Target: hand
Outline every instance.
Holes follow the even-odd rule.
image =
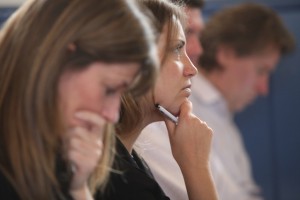
[[[86,197],[90,196],[88,188],[88,179],[91,174],[98,164],[100,159],[102,155],[103,143],[103,131],[105,123],[105,120],[98,115],[90,112],[84,111],[76,113],[76,117],[80,120],[84,122],[84,127],[83,125],[74,127],[69,130],[65,139],[66,149],[67,158],[71,164],[71,166],[73,173],[73,178],[71,183],[70,192],[72,196],[76,199],[73,195],[83,197],[78,199],[86,199]]]
[[[177,126],[166,118],[165,122],[168,130],[170,142],[172,150],[173,155],[175,159],[181,168],[184,167],[190,168],[194,166],[195,168],[204,167],[208,167],[209,161],[209,155],[211,146],[212,134],[212,129],[208,127],[206,123],[202,121],[198,118],[192,113],[192,105],[190,101],[186,100],[180,107],[179,121]]]
[[[177,126],[172,122],[166,119],[165,123],[167,127],[173,155],[179,166],[182,172],[187,190],[188,195],[190,200],[217,200],[218,198],[210,172],[209,163],[209,155],[211,146],[212,134],[212,129],[208,127],[206,123],[202,121],[193,114],[192,113],[192,104],[187,99],[180,107],[179,121]]]

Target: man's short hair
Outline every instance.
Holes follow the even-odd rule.
[[[188,7],[197,8],[202,9],[204,5],[204,0],[170,0],[171,2],[175,2],[177,3],[186,5]]]
[[[199,66],[207,71],[209,71],[222,68],[217,61],[216,56],[219,47],[224,46],[235,51],[238,56],[246,56],[261,52],[271,45],[272,45],[279,50],[282,55],[293,50],[295,46],[295,42],[293,37],[286,27],[284,25],[278,14],[270,8],[259,4],[249,3],[245,3],[239,5],[224,9],[218,12],[211,17],[206,24],[205,28],[201,35],[200,39],[203,49],[203,53],[200,57],[199,62]]]

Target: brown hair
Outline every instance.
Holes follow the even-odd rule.
[[[217,49],[222,45],[231,48],[236,52],[238,56],[245,56],[261,52],[271,45],[280,50],[281,54],[289,53],[294,47],[294,40],[291,34],[284,25],[279,16],[270,8],[258,4],[246,3],[222,10],[218,12],[209,19],[204,30],[201,35],[200,39],[203,49],[203,54],[200,56],[199,67],[209,71],[216,69],[222,69],[216,58]]]
[[[113,0],[71,0],[28,0],[12,15],[1,30],[0,35],[0,147],[0,170],[11,183],[22,199],[56,199],[60,192],[55,173],[56,157],[61,146],[60,142],[61,134],[65,131],[58,106],[58,81],[62,73],[66,70],[81,70],[90,63],[98,61],[109,63],[139,63],[141,67],[138,77],[131,89],[132,94],[144,93],[151,87],[155,79],[157,62],[154,35],[146,20],[133,1]],[[107,177],[107,169],[111,164],[113,156],[112,151],[114,144],[113,135],[109,131],[105,134],[103,157],[92,181],[93,188],[101,186]],[[77,49],[73,52],[69,51],[68,45],[74,44]]]
[[[202,9],[204,6],[204,0],[170,0],[171,2],[176,3],[183,4],[187,6],[188,7]]]
[[[150,11],[155,17],[154,21],[154,25],[159,35],[161,35],[165,26],[167,26],[167,31],[166,43],[163,53],[160,64],[162,66],[166,58],[171,47],[171,42],[177,35],[179,31],[179,27],[173,18],[177,19],[184,25],[185,20],[185,16],[181,6],[179,5],[173,4],[165,0],[140,0]],[[144,118],[146,112],[143,108],[143,103],[144,97],[140,98],[134,98],[131,93],[125,93],[122,97],[120,120],[116,127],[118,134],[130,132],[140,124]]]

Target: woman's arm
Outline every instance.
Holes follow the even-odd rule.
[[[206,123],[202,121],[193,114],[192,113],[192,104],[187,99],[182,105],[180,109],[179,121],[177,126],[166,118],[166,123],[169,135],[172,153],[182,172],[188,192],[189,200],[214,200],[218,199],[214,184],[211,176],[209,164],[209,158],[212,136],[212,130],[208,127]]]

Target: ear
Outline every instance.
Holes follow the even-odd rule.
[[[75,44],[76,43],[70,43],[69,45],[68,43],[67,49],[72,52],[75,52],[77,48]]]
[[[237,56],[236,55],[235,51],[232,48],[225,45],[221,45],[217,48],[216,57],[217,61],[224,69],[228,68],[232,66],[234,66],[234,61],[235,61]]]

